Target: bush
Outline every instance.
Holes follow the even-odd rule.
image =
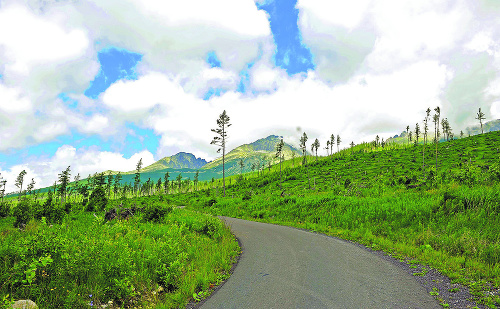
[[[92,193],[89,198],[86,209],[88,211],[100,211],[104,210],[108,202],[106,196],[104,189],[100,186],[99,185]]]
[[[166,215],[172,211],[172,206],[155,204],[151,204],[147,206],[146,206],[144,210],[143,220],[145,221],[160,222]]]
[[[6,202],[0,202],[0,217],[6,217],[10,215],[10,205]]]
[[[16,219],[14,223],[15,228],[16,227],[20,227],[27,224],[29,220],[33,218],[32,210],[31,206],[27,200],[22,200],[22,201],[18,203],[16,207],[14,209],[14,215]]]

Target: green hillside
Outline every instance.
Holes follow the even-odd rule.
[[[153,172],[161,170],[170,169],[192,169],[196,170],[201,168],[208,163],[205,159],[197,158],[191,153],[180,152],[170,157],[165,157],[148,166],[141,169],[141,172]]]
[[[329,157],[308,160],[307,166],[300,165],[300,157],[286,162],[280,184],[279,166],[274,166],[270,172],[248,174],[241,180],[233,181],[226,189],[226,197],[222,197],[221,182],[217,187],[186,194],[178,194],[171,197],[177,204],[190,205],[193,209],[217,215],[229,216],[306,228],[362,243],[376,250],[383,250],[409,263],[420,263],[422,267],[415,266],[415,276],[425,275],[428,264],[457,282],[467,285],[478,302],[496,309],[500,302],[500,132],[496,131],[437,144],[437,169],[436,164],[436,144],[401,147],[372,148],[370,144],[359,145]]]
[[[280,161],[275,156],[277,143],[281,140],[281,137],[275,135],[271,135],[265,138],[260,139],[252,143],[242,145],[230,151],[225,157],[225,165],[226,175],[235,175],[241,173],[241,168],[239,163],[242,159],[244,164],[243,172],[247,172],[252,171],[252,165],[256,169],[263,166],[267,167],[270,161],[272,165]],[[209,163],[202,168],[205,170],[210,170],[221,177],[222,177],[222,157],[220,157]],[[295,153],[295,157],[299,157],[301,155],[301,151],[290,145],[285,143],[283,151],[286,160],[291,159],[293,155],[292,153]]]

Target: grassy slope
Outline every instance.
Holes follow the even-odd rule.
[[[500,177],[500,131],[438,144],[438,172],[435,171],[435,145],[426,145],[425,150],[425,176],[422,167],[422,155],[423,145],[400,149],[387,150],[379,148],[372,150],[355,147],[351,156],[351,150],[346,150],[333,157],[316,160],[310,158],[308,167],[297,167],[300,157],[293,162],[287,160],[281,187],[279,181],[279,167],[275,166],[272,173],[246,175],[247,179],[237,182],[227,188],[227,197],[215,196],[215,190],[175,196],[179,203],[187,203],[199,211],[308,228],[356,241],[403,256],[407,256],[431,265],[452,278],[469,286],[481,302],[493,307],[495,302],[500,305],[498,292],[487,295],[483,292],[500,285]]]
[[[182,209],[174,209],[159,223],[143,221],[141,213],[131,219],[104,223],[102,212],[96,217],[91,213],[76,211],[70,213],[61,224],[48,225],[38,221],[31,221],[23,231],[13,228],[14,217],[0,218],[0,300],[8,294],[15,299],[32,299],[42,308],[88,308],[91,300],[95,306],[113,301],[115,307],[143,307],[172,308],[183,307],[193,294],[208,289],[227,276],[234,258],[239,252],[237,242],[221,221],[216,218]],[[112,202],[115,206],[119,202],[125,203],[126,208],[136,204],[140,207],[153,204],[168,207],[155,197]]]

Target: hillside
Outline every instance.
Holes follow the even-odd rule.
[[[179,194],[169,197],[177,204],[187,205],[198,211],[219,215],[299,227],[362,243],[376,250],[382,250],[411,265],[415,276],[426,276],[430,266],[459,283],[469,287],[476,301],[496,309],[500,303],[500,181],[500,130],[436,144],[378,148],[360,145],[329,157],[310,160],[307,166],[300,165],[300,158],[285,162],[281,178],[278,165],[268,171],[246,175],[244,179],[226,182],[225,198],[222,194],[222,182],[217,182],[215,187],[202,185],[200,191],[186,194]],[[441,299],[443,307],[449,306]]]
[[[495,120],[489,121],[483,124],[483,129],[484,133],[495,131],[500,131],[500,119]],[[476,125],[478,126],[468,127],[463,131],[466,136],[471,135],[476,135],[481,133],[481,129],[480,125]]]
[[[247,172],[252,171],[252,165],[256,168],[264,166],[268,167],[268,163],[274,164],[278,162],[278,160],[275,156],[277,143],[281,140],[281,137],[273,135],[258,140],[252,143],[242,145],[230,151],[225,157],[225,165],[226,175],[233,175],[241,173],[241,168],[239,164],[240,160],[243,160],[244,165],[243,172]],[[207,164],[202,168],[205,170],[212,170],[214,173],[222,175],[222,156]],[[291,159],[294,153],[296,158],[301,155],[301,151],[286,143],[285,144],[283,149],[285,160]]]
[[[403,130],[399,135],[395,135],[394,137],[387,138],[386,142],[401,145],[407,144],[408,142],[407,132]],[[496,131],[500,131],[500,119],[489,121],[483,124],[483,129],[484,133]],[[464,131],[464,137],[476,135],[481,134],[481,128],[478,124],[477,126],[467,127]],[[460,130],[452,128],[455,140],[460,138]],[[428,139],[431,140],[434,138],[434,132],[432,128],[428,134]],[[423,143],[423,134],[422,132],[418,143]],[[441,133],[441,137],[440,141],[444,141],[444,137]],[[414,131],[414,127],[409,130]],[[412,139],[415,139],[414,134]]]
[[[197,158],[191,153],[180,152],[170,157],[165,157],[148,166],[142,168],[141,171],[142,173],[164,170],[169,168],[172,169],[199,169],[206,165],[207,161],[201,158]]]

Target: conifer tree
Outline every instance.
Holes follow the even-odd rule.
[[[160,176],[159,178],[156,185],[156,193],[160,194],[159,193],[161,192],[162,184],[162,179]]]
[[[351,156],[353,153],[353,148],[355,145],[353,141],[350,143],[351,149]]]
[[[308,139],[307,135],[304,131],[303,134],[300,140],[300,147],[302,151],[303,155],[303,165],[306,165],[306,151],[307,153],[306,143]]]
[[[181,192],[182,180],[182,176],[180,172],[176,178],[176,179],[178,186],[179,192]]]
[[[114,179],[114,186],[113,193],[114,191],[114,196],[116,199],[116,195],[119,190],[120,186],[120,183],[122,179],[122,176],[120,172],[118,172]]]
[[[136,193],[136,197],[138,195],[139,191],[140,181],[141,183],[140,176],[140,171],[142,167],[142,159],[141,157],[136,166],[136,172],[134,178],[134,189]]]
[[[339,146],[341,142],[341,140],[340,135],[337,135],[337,143],[338,153],[339,151]]]
[[[1,172],[0,175],[0,195],[1,201],[3,204],[3,200],[5,195],[5,189],[7,180],[6,180],[1,176]]]
[[[197,191],[197,187],[199,180],[199,171],[197,170],[195,174],[193,183],[194,185],[195,191]]]
[[[283,149],[284,143],[282,138],[277,144],[276,147],[276,151],[275,158],[279,158],[280,168],[280,185],[281,187],[282,179],[282,165]]]
[[[440,110],[439,106],[434,109],[435,113],[435,114],[433,117],[433,118],[435,125],[435,143],[436,149],[435,153],[436,163],[435,168],[436,166],[436,171],[437,173],[438,165],[438,152],[439,134],[439,126]]]
[[[318,157],[318,154],[317,153],[320,146],[320,143],[318,139],[316,138],[313,144],[315,151],[316,157],[316,161]]]
[[[15,186],[19,188],[20,189],[18,197],[18,199],[19,201],[22,195],[22,187],[24,180],[24,176],[27,174],[25,170],[22,170],[16,179]]]
[[[225,109],[217,120],[217,124],[218,128],[210,130],[218,135],[214,137],[211,143],[219,147],[217,151],[219,154],[222,149],[223,157],[223,195],[225,198],[225,154],[227,135],[227,128],[232,125],[229,123],[230,119],[227,115]]]
[[[334,134],[331,134],[330,139],[330,152],[333,157],[333,147],[335,143],[335,138]]]
[[[415,132],[416,142],[414,143],[418,144],[419,136],[420,138],[420,132],[421,134],[420,128],[418,123],[417,122],[415,128]]]
[[[329,155],[329,151],[328,153],[330,146],[330,140],[327,140],[325,150],[326,148],[327,154],[328,157]]]
[[[70,181],[70,166],[68,166],[66,170],[62,171],[58,176],[59,185],[58,190],[59,193],[61,197],[61,202],[63,205],[66,199],[67,188]]]
[[[481,108],[479,108],[479,112],[477,113],[477,117],[475,119],[479,120],[481,128],[482,135],[484,133],[483,129],[483,125],[482,120],[486,119],[484,118],[485,114],[481,111]]]
[[[30,197],[32,193],[35,185],[35,181],[33,177],[31,181],[29,185],[28,183],[27,190],[29,196],[30,194]]]
[[[242,176],[242,172],[244,167],[244,164],[243,159],[240,159],[239,163],[240,169],[240,176]]]
[[[112,172],[109,172],[107,178],[107,182],[106,187],[108,195],[108,199],[110,197],[111,193],[111,189],[113,184],[114,176],[114,175],[110,173]]]
[[[410,129],[409,124],[406,128],[408,142],[408,146],[410,144],[409,131],[409,127]]]
[[[165,193],[168,194],[169,188],[169,174],[167,171],[164,176],[164,185]]]

